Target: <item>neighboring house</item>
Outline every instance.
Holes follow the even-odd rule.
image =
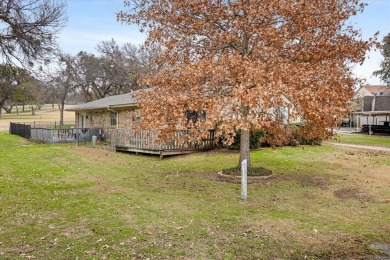
[[[362,125],[383,125],[383,122],[390,121],[390,95],[382,95],[378,96],[373,94],[372,96],[365,96],[359,100],[358,105],[353,113],[353,121],[357,128],[361,128]]]
[[[207,138],[200,142],[192,143],[180,141],[187,140],[188,135],[187,131],[176,131],[172,140],[162,142],[158,137],[158,130],[154,131],[149,131],[145,130],[139,131],[135,131],[135,126],[139,123],[141,116],[136,100],[132,93],[117,95],[108,97],[73,107],[66,110],[75,112],[76,128],[97,128],[101,129],[101,134],[100,138],[109,142],[114,150],[141,153],[159,154],[161,158],[165,155],[183,154],[203,150],[209,150],[214,148],[214,131],[210,130]]]
[[[368,96],[364,97],[363,107],[363,111],[361,111],[360,116],[360,126],[364,124],[370,124],[375,125],[382,124],[386,121],[390,121],[390,95],[386,96]]]
[[[389,121],[390,117],[390,100],[389,102],[390,94],[390,87],[385,85],[362,85],[355,93],[354,97],[351,101],[351,106],[350,125],[348,122],[348,126],[356,127],[359,132],[361,127],[364,124],[382,124],[381,122],[385,121]]]
[[[357,90],[354,96],[353,100],[356,100],[364,97],[371,96],[389,96],[390,94],[390,87],[386,85],[363,85]]]

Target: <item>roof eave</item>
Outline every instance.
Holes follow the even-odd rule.
[[[390,110],[386,110],[388,111],[369,111],[359,112],[360,114],[365,115],[379,115],[381,114],[388,115],[390,114]]]
[[[108,106],[109,108],[114,109],[130,108],[134,108],[138,106],[136,103],[130,103],[132,104],[117,105],[112,105]]]
[[[110,108],[113,109],[118,108],[116,109],[123,108],[130,108],[137,107],[137,105],[136,103],[133,103],[129,104],[113,105],[105,106],[87,107],[73,108],[69,108],[65,110],[68,111],[73,111],[75,112],[80,111],[84,111],[97,110]]]

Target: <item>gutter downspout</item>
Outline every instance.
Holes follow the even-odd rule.
[[[118,112],[115,111],[110,108],[110,106],[107,106],[107,109],[111,112],[115,113],[116,115],[116,129],[119,129],[119,123]]]

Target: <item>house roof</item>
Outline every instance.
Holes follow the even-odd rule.
[[[134,106],[137,104],[136,100],[133,94],[134,93],[126,93],[128,94],[117,95],[111,96],[97,100],[83,104],[75,106],[71,108],[67,109],[67,111],[75,111],[92,110],[105,108],[112,107]]]
[[[364,102],[363,111],[386,111],[390,111],[390,95],[388,96],[376,96],[375,99],[375,105],[374,110],[372,110],[372,105],[374,97],[372,96],[368,96],[364,97]]]
[[[390,87],[386,85],[366,85],[362,87],[366,88],[369,92],[371,92],[373,94],[377,94],[377,95],[381,93],[382,91],[383,95],[390,95]]]

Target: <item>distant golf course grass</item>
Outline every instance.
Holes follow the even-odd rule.
[[[8,114],[3,111],[2,115],[0,119],[0,132],[8,132],[9,127],[11,122],[18,123],[28,123],[36,126],[37,127],[44,127],[54,125],[56,121],[58,126],[60,119],[60,112],[57,106],[47,105],[42,106],[41,110],[35,109],[35,115],[32,115],[32,112],[30,106],[25,106],[25,110],[23,113],[21,105],[19,108],[19,113],[16,112],[16,107],[13,108],[12,113]],[[75,113],[70,111],[64,111],[64,121],[66,125],[72,124],[73,125],[75,121]],[[71,106],[66,106],[67,109]]]
[[[389,154],[328,145],[313,147],[258,150],[251,153],[253,165],[265,167],[275,172],[273,178],[248,186],[248,202],[240,202],[240,185],[218,181],[216,172],[237,166],[239,154],[234,152],[218,151],[169,158],[162,160],[153,156],[138,156],[131,154],[115,153],[102,149],[71,145],[45,145],[32,143],[12,135],[0,133],[0,259],[165,259],[172,258],[195,259],[357,259],[369,259],[382,253],[375,249],[375,245],[390,245],[390,192],[389,185],[390,159]]]

